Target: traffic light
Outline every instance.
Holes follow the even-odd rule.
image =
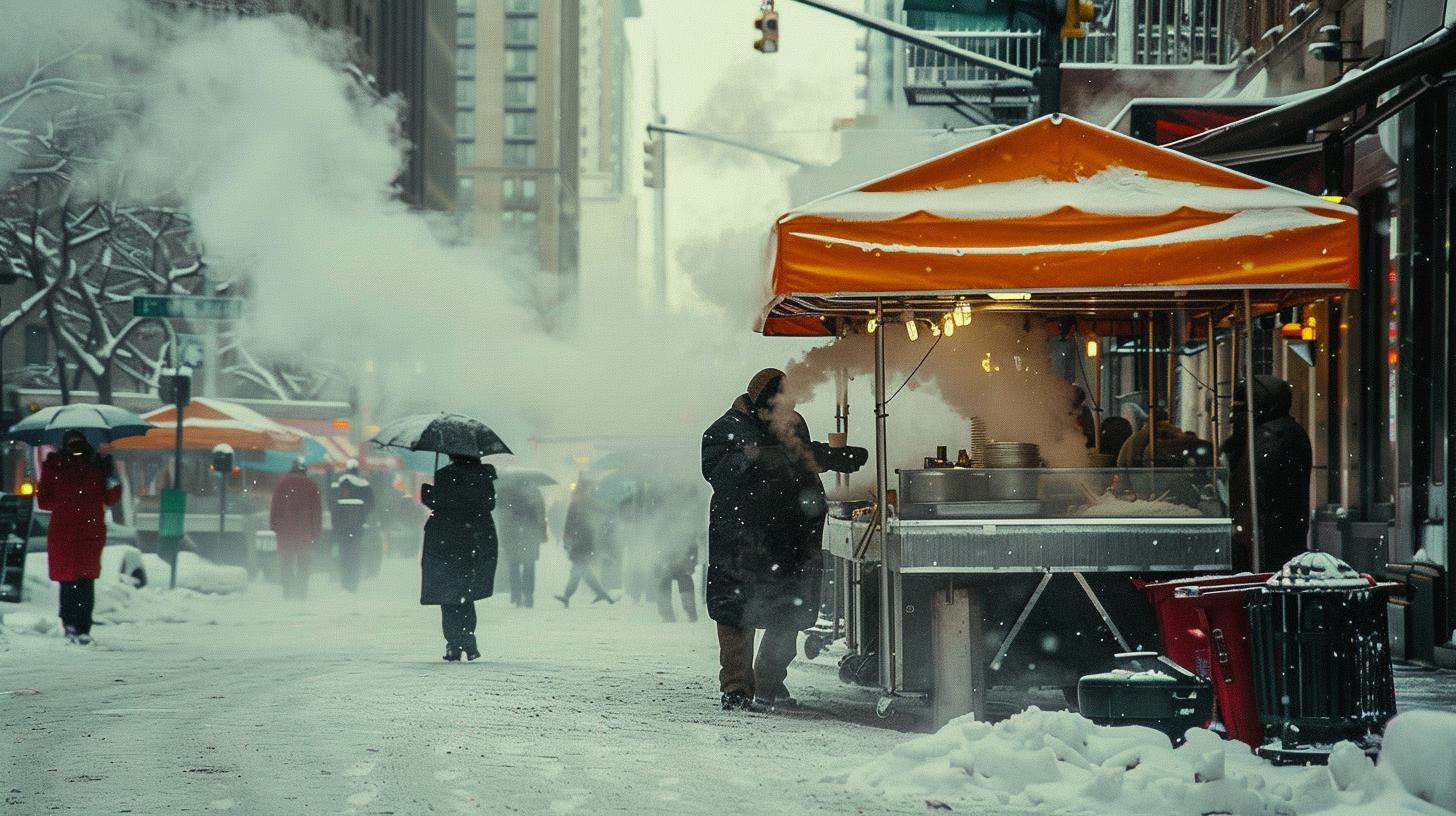
[[[1095,6],[1092,0],[1065,0],[1065,11],[1064,24],[1061,31],[1061,38],[1084,38],[1086,33],[1081,24],[1093,21],[1096,16]]]
[[[662,189],[665,185],[665,139],[650,137],[644,144],[645,157],[643,165],[644,171],[644,186],[655,189]]]
[[[775,53],[778,49],[778,13],[772,9],[772,2],[766,4],[764,9],[759,16],[755,18],[755,27],[761,32],[761,36],[754,44],[754,48],[764,53]]]

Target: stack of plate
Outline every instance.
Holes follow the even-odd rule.
[[[1041,464],[1038,446],[1033,443],[1013,442],[989,442],[985,447],[984,466],[990,468],[1038,468]]]
[[[973,467],[986,467],[986,447],[990,442],[985,419],[981,417],[970,417],[970,446],[968,452]]]

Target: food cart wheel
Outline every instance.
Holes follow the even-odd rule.
[[[883,719],[887,719],[893,716],[896,712],[898,702],[898,698],[893,695],[883,695],[878,700],[876,706],[876,713],[879,718]]]

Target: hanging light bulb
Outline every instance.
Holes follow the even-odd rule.
[[[929,321],[930,328],[933,336],[938,337],[942,336],[942,331],[939,323],[933,321]]]
[[[918,328],[915,319],[912,318],[905,323],[906,331],[910,341],[914,342],[918,340]]]
[[[1098,340],[1095,338],[1089,338],[1086,343],[1086,355],[1089,359],[1098,357],[1099,351],[1099,345]]]
[[[957,326],[967,326],[971,321],[971,305],[969,301],[962,300],[957,302],[953,312],[955,322]]]
[[[955,323],[952,315],[947,314],[942,321],[943,333],[946,337],[954,335]]]
[[[867,321],[866,327],[867,333],[874,333],[878,327],[878,323],[876,319],[872,318]]]

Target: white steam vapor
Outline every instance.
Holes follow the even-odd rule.
[[[346,367],[360,383],[360,398],[420,410],[456,410],[485,417],[520,452],[530,452],[530,440],[564,436],[697,437],[761,365],[778,364],[806,344],[758,338],[743,327],[749,297],[729,309],[687,309],[688,316],[657,316],[636,309],[634,298],[579,303],[580,329],[548,335],[530,304],[534,295],[519,273],[524,262],[501,247],[443,247],[421,217],[396,200],[393,183],[402,166],[398,99],[376,101],[361,93],[344,71],[348,43],[341,34],[310,29],[296,18],[207,16],[161,27],[139,24],[141,5],[70,2],[37,4],[4,0],[0,14],[53,34],[57,54],[83,45],[101,55],[91,64],[128,67],[124,79],[142,92],[141,118],[117,137],[108,153],[126,166],[130,194],[143,201],[167,195],[191,215],[215,282],[231,282],[250,297],[249,347]],[[745,268],[735,257],[728,272],[747,291],[758,292],[759,266]],[[21,61],[5,73],[10,77],[35,59],[35,44],[20,40],[4,53]],[[767,231],[767,217],[720,212],[719,225],[754,222]],[[637,270],[622,269],[619,286],[630,287]],[[96,23],[73,32],[65,26],[79,21]]]

